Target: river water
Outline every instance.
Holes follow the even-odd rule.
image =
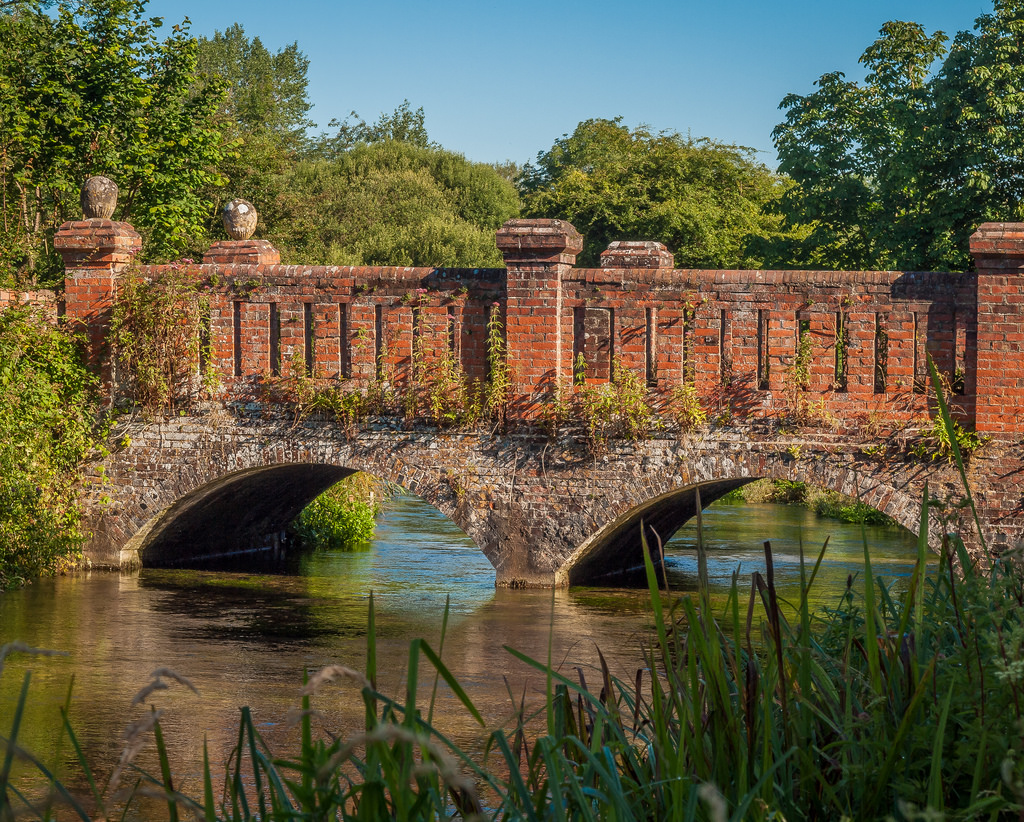
[[[197,770],[205,735],[213,763],[223,762],[235,742],[239,706],[248,705],[271,748],[283,751],[297,738],[288,713],[298,706],[303,672],[336,663],[364,670],[369,596],[373,593],[377,625],[378,686],[398,698],[404,691],[410,638],[423,637],[437,650],[447,597],[450,611],[442,656],[489,723],[504,722],[524,693],[528,704],[541,705],[544,678],[503,650],[507,644],[543,661],[548,658],[573,679],[578,665],[593,685],[599,646],[615,674],[631,680],[642,663],[642,649],[649,640],[650,613],[645,592],[590,588],[556,592],[495,590],[492,566],[465,536],[442,515],[412,496],[399,496],[380,518],[371,550],[304,556],[286,573],[147,570],[131,575],[95,573],[43,581],[0,596],[0,645],[17,638],[36,647],[65,651],[65,657],[10,657],[0,679],[0,734],[6,735],[24,673],[31,670],[31,697],[20,741],[48,762],[64,757],[53,750],[59,711],[73,675],[71,719],[88,758],[101,775],[111,770],[121,751],[123,727],[147,709],[129,702],[155,669],[168,666],[192,681],[199,696],[178,685],[153,695],[151,702],[166,710],[161,723],[176,765],[199,793]],[[763,540],[772,540],[777,578],[784,595],[797,595],[801,543],[811,565],[827,535],[831,540],[813,598],[823,605],[837,602],[851,574],[863,577],[862,528],[822,519],[799,506],[715,504],[703,516],[712,585],[719,594],[727,591],[736,568],[745,592],[753,570],[764,570]],[[900,529],[867,527],[874,573],[897,581],[912,568],[916,540]],[[363,717],[357,688],[341,684],[315,698],[324,731],[345,734],[357,730]],[[669,584],[674,592],[696,589],[696,531],[692,522],[665,547]],[[435,723],[469,750],[479,749],[481,735],[445,688],[440,688]],[[421,706],[428,697],[432,678],[424,660],[420,667]]]

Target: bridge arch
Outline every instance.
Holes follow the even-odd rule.
[[[184,450],[175,458],[165,454],[169,470],[161,477],[151,477],[152,470],[137,471],[133,461],[146,460],[147,442],[111,458],[106,467],[115,484],[111,492],[119,495],[110,506],[94,506],[94,545],[103,538],[120,548],[120,566],[181,565],[271,544],[307,504],[341,479],[361,471],[392,482],[436,508],[465,533],[493,563],[485,525],[454,489],[450,469],[424,463],[420,453],[406,454],[398,437],[385,438],[384,448],[320,434],[316,437],[262,438],[241,443],[198,437],[205,446]]]
[[[643,564],[641,527],[653,552],[659,539],[663,545],[697,513],[698,492],[701,507],[705,508],[729,492],[759,479],[779,479],[802,482],[854,497],[891,517],[900,525],[916,535],[919,530],[920,497],[915,495],[915,487],[899,487],[864,470],[859,471],[817,455],[802,459],[789,456],[770,461],[737,459],[734,453],[727,458],[696,461],[688,482],[672,486],[672,477],[654,484],[646,498],[609,510],[603,521],[567,559],[556,575],[556,585],[593,584],[638,576]],[[929,544],[936,550],[941,542],[940,522],[933,517],[929,530]]]

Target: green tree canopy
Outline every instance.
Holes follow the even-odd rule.
[[[784,196],[780,207],[789,226],[806,225],[805,237],[774,243],[765,251],[774,262],[785,265],[896,269],[965,270],[971,266],[968,237],[982,221],[1020,219],[1024,174],[1024,1],[996,0],[993,13],[978,17],[974,32],[960,32],[950,44],[943,32],[928,33],[917,23],[889,22],[860,59],[868,72],[863,82],[848,81],[839,71],[821,76],[813,94],[787,96],[781,103],[787,118],[774,132],[781,170],[797,183]]]
[[[227,181],[221,190],[209,188],[206,195],[224,202],[241,196],[257,205],[261,221],[260,232],[271,237],[277,226],[287,215],[280,213],[278,207],[293,168],[312,146],[306,131],[315,125],[309,120],[311,104],[308,98],[308,60],[295,42],[275,52],[269,51],[258,37],[249,39],[241,25],[235,23],[223,32],[216,31],[211,38],[200,37],[198,43],[198,64],[203,73],[202,83],[218,82],[226,85],[227,92],[215,118],[229,148],[219,168]],[[218,212],[210,216],[209,227],[213,236],[222,236]]]
[[[785,182],[753,159],[750,150],[705,139],[692,139],[673,132],[654,133],[642,126],[630,131],[618,118],[588,120],[579,124],[573,134],[557,140],[549,151],[539,154],[536,165],[528,165],[519,179],[527,216],[567,219],[584,235],[585,245],[579,261],[584,265],[597,265],[600,252],[613,240],[655,240],[663,242],[675,256],[678,267],[757,267],[761,261],[747,250],[748,238],[772,236],[779,220],[764,213],[764,206],[779,197]]]
[[[289,179],[277,210],[288,216],[276,224],[274,238],[285,257],[296,261],[335,264],[484,266],[503,262],[495,244],[495,232],[505,220],[518,214],[520,203],[514,186],[489,165],[469,162],[462,156],[439,148],[392,140],[371,143],[361,143],[329,160],[321,159],[299,162]]]
[[[392,113],[384,113],[372,124],[367,124],[354,110],[345,121],[332,120],[329,126],[336,129],[335,135],[324,134],[318,141],[317,152],[320,156],[327,158],[336,157],[340,154],[362,143],[374,143],[389,140],[407,143],[424,148],[432,146],[425,124],[425,114],[422,107],[412,110],[409,102],[406,98]]]
[[[43,573],[50,573],[72,564],[80,551],[79,466],[101,439],[103,434],[94,430],[98,382],[82,363],[75,339],[37,312],[26,308],[0,310],[0,591]]]
[[[269,132],[298,148],[306,141],[306,130],[315,125],[307,118],[312,107],[308,97],[308,60],[295,42],[271,54],[258,37],[248,39],[241,25],[236,23],[223,32],[215,31],[212,38],[200,37],[198,43],[198,66],[205,75],[222,79],[228,88],[220,109],[221,115],[234,125],[239,133]]]
[[[63,274],[51,244],[53,230],[66,220],[80,217],[79,185],[91,174],[105,174],[120,185],[119,219],[130,220],[147,238],[145,253],[154,259],[178,255],[200,238],[212,204],[203,194],[223,179],[216,169],[224,153],[220,133],[211,123],[223,91],[217,83],[196,87],[196,44],[184,24],[175,26],[164,40],[158,37],[159,19],[144,18],[144,0],[63,0],[48,14],[33,0],[0,13],[0,261],[0,278],[20,284],[54,284]]]

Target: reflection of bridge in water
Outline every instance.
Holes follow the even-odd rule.
[[[1024,391],[1024,227],[987,223],[971,239],[978,273],[711,271],[673,270],[671,255],[657,243],[614,243],[602,256],[601,269],[573,268],[582,240],[570,224],[552,220],[513,220],[497,233],[507,268],[488,270],[278,265],[278,254],[267,241],[239,240],[216,243],[200,265],[175,269],[204,283],[210,307],[203,364],[220,383],[215,400],[191,415],[129,427],[131,445],[106,460],[107,485],[96,491],[88,516],[93,536],[85,552],[98,565],[179,562],[192,551],[227,552],[279,532],[316,495],[351,471],[364,470],[400,484],[435,506],[463,529],[495,566],[498,586],[565,585],[637,564],[641,520],[666,539],[693,515],[697,487],[704,505],[758,476],[802,480],[860,497],[915,532],[924,484],[942,497],[959,497],[959,482],[947,462],[914,455],[898,441],[928,418],[926,355],[956,387],[955,403],[962,423],[994,438],[971,462],[970,472],[990,547],[1003,551],[1024,537],[1024,504],[1018,484]],[[384,382],[396,389],[450,360],[470,379],[485,380],[492,365],[488,328],[495,317],[502,322],[512,388],[506,429],[454,433],[393,418],[353,427],[309,416],[298,423],[259,398],[266,376],[297,371],[312,385],[364,390]],[[580,361],[588,384],[620,382],[627,369],[641,379],[652,405],[665,409],[680,386],[691,384],[715,423],[694,433],[661,428],[651,439],[610,441],[604,454],[587,454],[569,433],[547,436],[538,423],[571,384]],[[67,264],[64,316],[87,331],[92,361],[117,394],[105,346],[112,300],[141,240],[127,223],[88,219],[63,225],[55,241]],[[141,266],[141,275],[159,279],[169,266]],[[935,519],[929,537],[935,544],[944,525]]]

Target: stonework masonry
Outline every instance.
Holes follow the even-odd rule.
[[[279,530],[315,495],[349,471],[366,470],[401,484],[450,516],[492,561],[500,585],[559,585],[599,578],[637,564],[641,520],[665,539],[693,513],[695,487],[704,504],[746,481],[764,476],[800,479],[859,496],[916,531],[922,487],[953,499],[961,492],[948,462],[916,458],[899,449],[881,450],[882,435],[929,419],[927,356],[935,360],[961,423],[993,438],[969,462],[989,549],[1007,550],[1024,540],[1021,442],[1024,435],[1024,225],[985,224],[972,239],[976,273],[678,270],[664,246],[649,242],[613,242],[596,270],[573,267],[583,239],[570,224],[556,220],[511,220],[497,233],[505,269],[280,266],[277,251],[265,239],[216,242],[202,263],[175,269],[206,284],[210,308],[206,357],[221,389],[200,414],[134,426],[130,445],[105,461],[108,504],[90,504],[88,556],[98,565],[187,561],[184,547],[208,533],[211,552]],[[384,373],[397,382],[408,378],[415,346],[427,362],[452,352],[470,379],[488,376],[488,326],[502,323],[514,392],[507,431],[447,433],[386,420],[353,434],[324,419],[292,420],[259,403],[256,387],[267,376],[299,368],[318,384],[365,388]],[[664,408],[681,385],[693,385],[715,423],[693,434],[661,433],[639,443],[613,442],[605,456],[587,456],[565,436],[542,436],[536,426],[555,397],[570,391],[582,365],[590,383],[614,381],[626,368],[642,377],[653,406]],[[62,225],[55,242],[67,265],[64,317],[85,332],[90,357],[115,399],[105,335],[119,279],[130,265],[143,277],[158,278],[167,268],[133,263],[142,240],[126,223],[94,218]],[[952,526],[934,520],[930,540]]]

